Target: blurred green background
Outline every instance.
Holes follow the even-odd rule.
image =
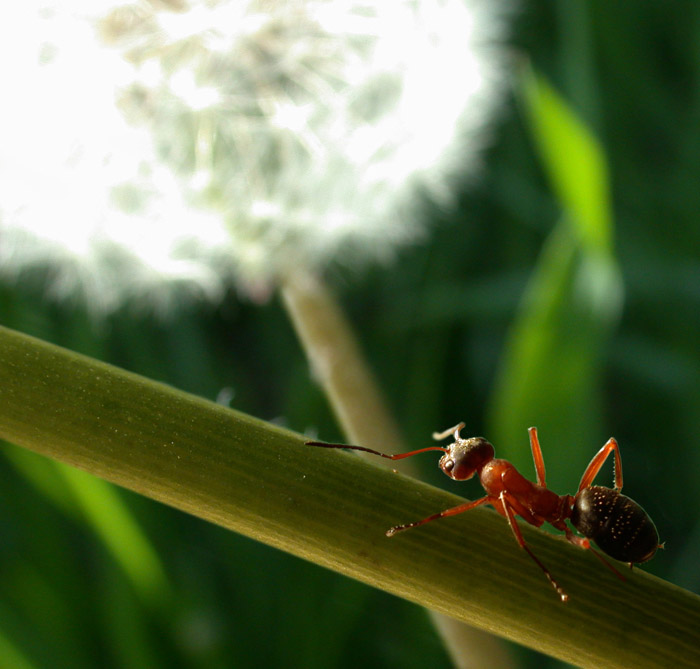
[[[610,435],[621,444],[626,492],[650,512],[667,547],[644,569],[700,593],[700,523],[695,493],[700,487],[700,223],[700,86],[700,5],[694,2],[646,3],[522,2],[511,33],[512,51],[543,75],[600,141],[608,167],[613,253],[572,242],[565,214],[568,164],[550,160],[523,92],[525,67],[507,102],[478,182],[458,182],[459,209],[448,213],[425,206],[434,232],[423,245],[403,251],[395,264],[359,274],[334,270],[329,275],[412,447],[428,446],[431,432],[465,420],[467,434],[484,434],[528,476],[535,478],[525,430],[538,425],[551,489],[572,494],[587,463]],[[424,610],[125,491],[82,488],[63,469],[10,445],[3,449],[0,500],[0,665],[10,667],[444,667],[451,666]],[[43,296],[49,270],[23,276],[21,283],[0,285],[0,319],[3,324],[213,400],[222,398],[241,411],[331,440],[342,440],[322,393],[315,385],[286,315],[276,298],[260,306],[239,300],[233,288],[220,306],[191,302],[162,318],[129,307],[95,324],[79,303],[56,305]],[[478,495],[478,483],[449,483],[429,455],[418,458],[424,479],[466,496]],[[514,648],[521,666],[555,666],[554,662]],[[154,591],[171,591],[178,606],[163,610]],[[612,483],[612,463],[607,464],[599,482]]]

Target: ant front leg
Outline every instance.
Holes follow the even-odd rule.
[[[476,507],[493,501],[487,496],[482,498],[445,510],[415,522],[395,526],[386,531],[386,536],[391,537],[399,532],[419,526],[440,518],[443,518],[459,514],[470,510]]]
[[[589,487],[604,464],[611,451],[614,451],[615,457],[615,472],[614,487],[617,492],[620,492],[623,486],[623,480],[621,460],[618,443],[614,438],[610,438],[600,450],[593,458],[584,472],[579,485],[578,492],[580,492],[585,488]]]
[[[534,554],[525,541],[523,537],[514,515],[513,510],[509,503],[505,490],[499,494],[499,501],[501,506],[517,542],[528,554],[542,570],[551,584],[559,595],[562,602],[568,602],[568,595],[553,577],[551,573],[547,568]]]

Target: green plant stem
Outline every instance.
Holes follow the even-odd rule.
[[[282,293],[284,301],[315,376],[325,393],[349,442],[373,448],[386,453],[407,452],[401,433],[367,364],[351,328],[337,302],[319,277],[299,272],[282,283]],[[491,635],[430,610],[431,617],[456,667],[460,669],[479,669],[497,666],[503,669],[513,666],[512,659],[503,644]],[[394,461],[380,460],[377,465],[411,474],[412,466],[409,460]]]
[[[459,502],[460,498],[371,465],[350,454],[305,446],[303,437],[187,394],[0,327],[0,437],[85,470],[140,493],[458,619],[584,667],[700,667],[700,597],[636,569],[622,583],[588,553],[528,526],[522,528],[525,539],[568,591],[571,601],[562,605],[540,571],[516,545],[503,518],[483,508],[388,539],[383,529]]]

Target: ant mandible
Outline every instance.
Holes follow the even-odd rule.
[[[476,472],[486,493],[484,497],[445,510],[414,522],[392,527],[385,534],[390,537],[399,532],[442,518],[462,513],[484,504],[490,504],[506,518],[517,542],[540,567],[564,603],[569,599],[567,594],[525,542],[515,518],[519,516],[537,528],[545,522],[564,532],[567,540],[579,548],[590,550],[620,578],[625,580],[621,573],[589,544],[592,539],[607,556],[632,565],[650,560],[660,546],[655,524],[639,504],[620,493],[623,482],[621,460],[618,443],[611,437],[593,458],[584,472],[576,495],[557,495],[546,487],[544,462],[536,428],[528,428],[530,444],[536,471],[537,483],[525,479],[508,460],[496,459],[493,445],[482,437],[462,438],[459,434],[466,424],[460,423],[454,427],[432,436],[437,441],[452,435],[455,441],[446,447],[434,446],[399,454],[387,454],[365,447],[310,441],[306,445],[362,451],[393,460],[398,460],[429,451],[443,451],[438,465],[446,475],[457,481],[469,480]],[[615,476],[614,489],[591,484],[612,451],[615,458]],[[567,518],[584,537],[576,536],[566,524]]]

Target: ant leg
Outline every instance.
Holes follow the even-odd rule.
[[[567,540],[574,545],[584,550],[588,550],[592,553],[604,564],[619,578],[624,581],[626,581],[625,577],[607,560],[597,551],[591,546],[589,539],[575,535],[564,523],[563,526],[557,529],[563,529],[565,532]]]
[[[588,549],[605,565],[617,576],[620,580],[625,581],[627,580],[623,574],[618,570],[606,559],[597,551],[590,546]],[[629,563],[631,569],[633,565]]]
[[[520,547],[524,549],[542,570],[560,597],[562,602],[568,601],[568,595],[555,580],[550,572],[540,560],[535,555],[526,543],[522,535],[512,510],[506,497],[506,492],[501,492],[499,496],[499,500],[512,531]]]
[[[443,439],[449,436],[454,434],[455,440],[461,439],[459,433],[465,426],[465,422],[461,422],[455,426],[448,429],[442,432],[433,432],[432,436],[434,440],[438,441]]]
[[[386,536],[391,537],[401,531],[416,527],[437,519],[455,515],[468,511],[482,504],[488,503],[492,500],[487,496],[477,500],[453,507],[420,520],[410,523],[402,525],[398,525],[391,528],[386,532]]]
[[[538,438],[537,429],[536,427],[530,427],[528,430],[531,449],[535,466],[537,479],[537,484],[543,487],[546,487],[545,480],[545,467],[542,453]]]
[[[614,487],[616,491],[620,492],[623,485],[623,481],[621,459],[617,442],[614,438],[610,438],[600,450],[592,459],[585,471],[580,482],[578,492],[591,485],[595,477],[599,472],[611,451],[615,452],[615,472]]]
[[[392,460],[397,460],[409,457],[421,453],[429,451],[439,451],[446,452],[447,448],[434,446],[399,454],[387,454],[365,447],[342,444],[320,442],[316,441],[306,441],[305,445],[327,448],[355,450],[365,452],[383,457]]]

